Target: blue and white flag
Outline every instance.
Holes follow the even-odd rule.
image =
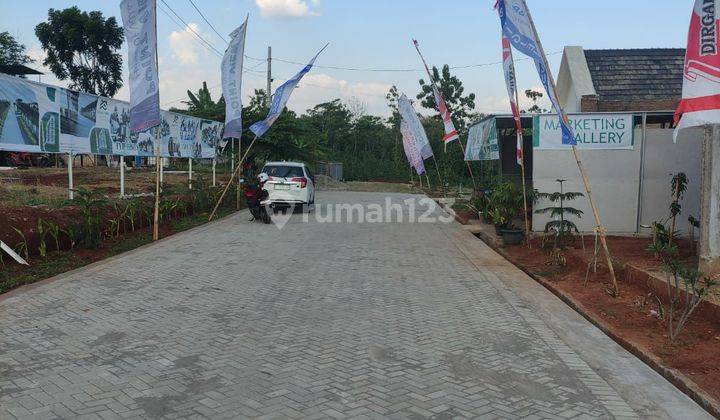
[[[223,138],[240,138],[242,133],[242,94],[241,90],[242,80],[243,60],[247,23],[247,17],[245,22],[231,34],[231,40],[227,49],[223,57],[221,70],[222,84],[222,91],[226,106],[225,130],[223,134]]]
[[[300,72],[280,86],[274,92],[271,105],[266,119],[257,122],[249,128],[258,138],[266,133],[274,122],[278,119],[286,105],[293,91],[305,74],[310,71],[316,59],[319,55],[327,46],[326,44]]]
[[[570,125],[560,106],[557,95],[550,82],[552,76],[549,69],[545,66],[546,59],[543,55],[540,41],[535,33],[526,4],[524,0],[498,0],[497,7],[501,23],[503,34],[517,50],[533,59],[541,81],[553,106],[558,114],[562,131],[562,144],[576,145],[574,134]]]
[[[132,132],[141,132],[160,124],[159,87],[157,56],[156,7],[155,0],[123,0],[120,5],[124,31],[128,44],[129,87],[130,93],[130,128]]]

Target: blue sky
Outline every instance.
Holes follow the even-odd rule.
[[[501,56],[499,22],[491,0],[197,0],[193,1],[221,34],[229,34],[250,13],[246,54],[252,57],[266,57],[268,44],[273,47],[273,57],[305,63],[325,42],[331,43],[289,102],[290,109],[302,112],[318,103],[337,98],[362,103],[369,114],[387,114],[384,95],[393,83],[412,97],[418,92],[418,79],[425,76],[424,71],[396,72],[349,71],[325,68],[321,66],[385,69],[419,69],[421,65],[411,43],[411,37],[417,38],[430,64],[458,66],[499,62]],[[588,48],[684,47],[693,0],[527,0],[545,48],[556,75],[564,45],[579,45]],[[220,57],[209,51],[184,25],[175,23],[165,12],[179,21],[159,0],[158,33],[161,80],[161,102],[165,108],[180,105],[187,89],[197,90],[205,79],[216,97],[220,95]],[[16,0],[0,0],[3,18],[0,30],[9,31],[25,44],[39,63],[44,55],[34,34],[34,25],[47,18],[47,9],[77,6],[84,10],[100,10],[107,16],[116,16],[120,22],[119,0],[97,1],[31,0],[20,3]],[[500,64],[455,70],[469,92],[476,93],[477,109],[484,112],[505,112],[509,110]],[[224,51],[225,45],[187,0],[165,0],[169,6],[218,50]],[[253,89],[265,86],[264,63],[246,58],[245,68],[254,68],[244,80],[244,89],[249,96]],[[516,63],[520,89],[538,88],[540,84],[533,67],[527,60]],[[299,70],[301,65],[273,61],[274,87]],[[42,77],[44,82],[65,86],[50,74]],[[127,100],[127,89],[123,88],[115,97]]]

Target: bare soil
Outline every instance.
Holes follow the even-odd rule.
[[[587,284],[584,284],[588,266],[593,254],[593,240],[585,240],[585,251],[579,242],[563,253],[567,261],[566,266],[560,267],[549,263],[549,253],[541,247],[541,240],[535,239],[530,250],[526,246],[504,247],[512,262],[549,281],[552,286],[569,295],[578,302],[593,316],[610,326],[617,335],[645,351],[658,357],[665,366],[676,369],[688,377],[713,398],[720,401],[720,324],[720,311],[717,306],[706,302],[695,313],[690,322],[674,344],[669,342],[666,323],[657,315],[663,313],[661,306],[667,310],[665,286],[653,278],[633,269],[631,264],[649,271],[661,272],[660,262],[646,249],[651,240],[642,238],[609,237],[609,245],[614,257],[620,291],[620,297],[612,297],[607,292],[610,281],[607,266],[600,252],[597,273],[590,273]],[[679,248],[687,259],[692,259],[689,241],[682,241]]]

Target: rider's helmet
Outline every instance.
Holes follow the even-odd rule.
[[[268,181],[269,180],[269,176],[265,173],[261,173],[258,177],[260,183],[264,183]]]

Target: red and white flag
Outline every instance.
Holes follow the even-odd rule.
[[[696,0],[691,18],[684,68],[684,77],[681,101],[675,113],[676,128],[674,134],[675,140],[680,129],[711,124],[720,124],[720,46],[718,42],[718,24],[717,7],[718,0]]]
[[[450,111],[441,93],[434,82],[433,77],[426,62],[419,49],[419,44],[417,40],[413,39],[413,43],[424,65],[429,77],[438,111],[443,121],[445,132],[443,139],[444,144],[447,145],[448,143],[459,139],[457,131],[452,120]]]
[[[446,144],[459,138],[458,134],[454,126],[451,116],[450,112],[438,88],[433,84],[432,86],[436,104],[439,112],[444,124],[445,134],[442,141]]]
[[[518,165],[523,165],[523,138],[522,127],[518,105],[516,100],[517,96],[517,86],[511,44],[505,36],[502,36],[503,58],[503,63],[505,79],[512,112],[516,126],[517,139],[516,144],[516,158]]]

